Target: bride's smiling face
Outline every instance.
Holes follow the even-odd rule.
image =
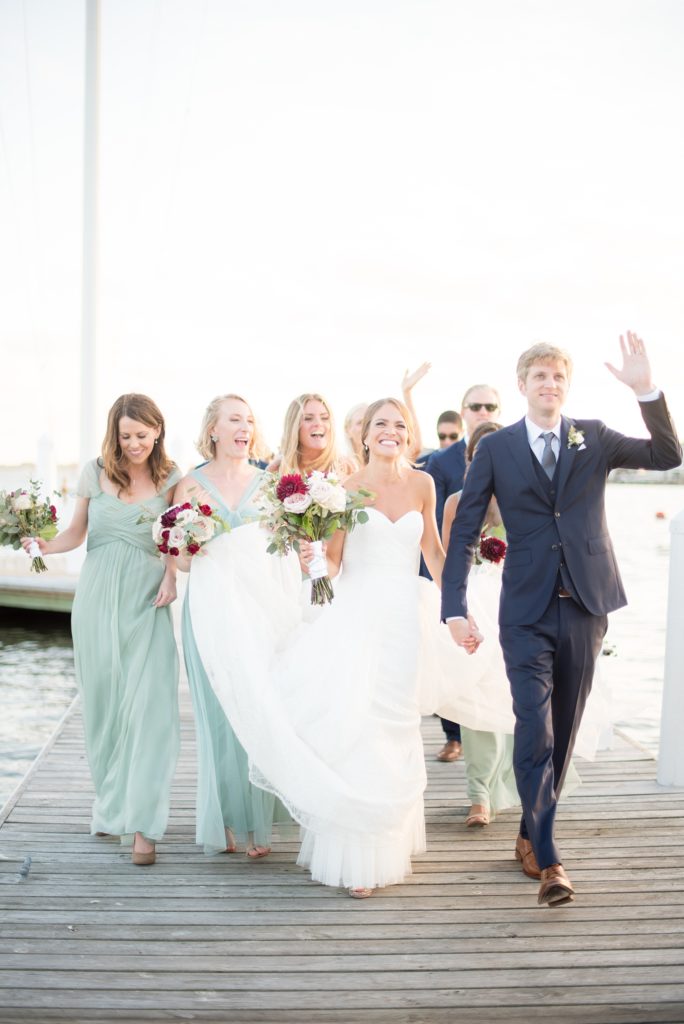
[[[309,399],[305,404],[301,415],[299,431],[299,447],[302,452],[311,451],[317,454],[325,450],[330,434],[330,414],[324,403],[316,399]]]
[[[211,434],[218,439],[216,443],[216,451],[230,458],[248,458],[250,446],[254,433],[254,419],[248,404],[236,399],[226,399],[222,404]]]
[[[408,426],[399,409],[391,403],[385,403],[371,419],[364,441],[368,449],[369,457],[395,460],[405,454],[408,446]]]

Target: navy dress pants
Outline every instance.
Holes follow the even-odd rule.
[[[585,704],[591,688],[596,660],[607,628],[607,616],[593,616],[571,598],[554,595],[540,620],[530,625],[500,627],[500,638],[512,694],[515,719],[513,763],[523,811],[520,829],[522,837],[529,838],[541,869],[562,861],[553,835],[557,801],[569,764]]]

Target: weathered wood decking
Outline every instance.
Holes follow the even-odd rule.
[[[553,911],[536,907],[536,885],[521,874],[512,855],[518,815],[509,810],[483,832],[464,829],[464,767],[434,762],[441,735],[436,719],[424,723],[430,781],[427,799],[429,853],[416,861],[413,878],[361,902],[312,883],[294,863],[295,841],[279,841],[271,858],[250,863],[241,855],[206,858],[194,845],[194,758],[192,718],[184,698],[182,758],[176,779],[170,828],[153,868],[136,868],[117,842],[88,836],[91,792],[77,707],[16,797],[0,828],[0,852],[17,860],[0,862],[0,1022],[118,1020],[269,1022],[459,1022],[463,1021],[678,1022],[684,1021],[684,791],[666,791],[655,785],[655,762],[624,742],[593,764],[579,763],[585,786],[562,805],[559,828],[567,868],[578,890],[577,904]],[[34,861],[27,879],[15,882],[20,861],[27,855]]]

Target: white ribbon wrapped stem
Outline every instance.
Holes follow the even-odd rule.
[[[32,539],[30,544],[28,548],[28,555],[32,558],[40,558],[42,554],[39,546],[36,540]]]
[[[315,580],[328,576],[328,570],[327,561],[323,551],[323,541],[311,541],[311,548],[314,556],[308,566],[308,575],[311,580]]]

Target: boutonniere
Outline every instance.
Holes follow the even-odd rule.
[[[584,442],[584,432],[578,429],[573,425],[571,425],[568,432],[567,449],[575,448],[579,451],[586,449],[586,446]]]

